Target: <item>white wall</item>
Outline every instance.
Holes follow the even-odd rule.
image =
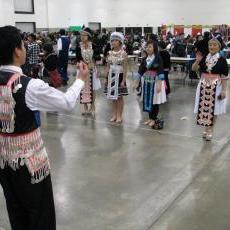
[[[83,0],[47,0],[48,2],[48,7],[49,13],[48,11],[49,18],[48,16],[49,22],[49,27],[52,28],[63,28],[76,25],[81,25],[86,24],[86,26],[88,22],[87,7],[87,2]]]
[[[6,0],[0,0],[0,24],[1,26],[8,25],[15,25],[14,16],[14,9],[13,0],[9,0],[5,1]]]
[[[15,14],[14,11],[14,5],[13,0],[0,0],[0,26],[9,25],[15,25],[15,22],[36,22],[36,27],[39,28],[47,28],[48,26],[47,7],[47,0],[35,0],[34,2],[35,14]]]
[[[47,7],[47,0],[34,0],[34,4],[35,14],[15,14],[15,21],[18,22],[36,22],[36,27],[39,28],[48,28],[48,21],[47,12],[48,14]],[[10,0],[6,0],[8,1]]]
[[[207,0],[192,0],[194,1],[186,0],[130,0],[91,0],[91,9],[95,6],[95,11],[89,14],[89,20],[100,21],[102,22],[103,26],[114,27],[121,25],[124,26],[147,26],[147,24],[153,26],[158,26],[162,24],[201,24],[207,25],[218,24],[230,24],[230,15],[229,11],[230,7],[230,0],[224,0],[213,1]]]
[[[187,25],[196,24],[210,25],[215,24],[230,24],[230,15],[229,11],[230,7],[230,0],[220,0],[216,1],[204,0],[139,0],[34,0],[35,4],[35,15],[22,15],[14,14],[13,0],[0,0],[0,25],[10,24],[14,25],[16,21],[35,21],[37,28],[56,28],[67,27],[71,25],[77,25],[88,24],[88,22],[101,22],[103,27],[126,27],[130,26],[134,27],[141,26],[158,26],[162,24],[183,24]]]
[[[48,0],[49,8],[49,15],[50,27],[67,27],[70,25],[76,25],[87,24],[87,22],[101,22],[103,27],[115,27],[126,26],[124,27],[133,26],[158,26],[162,24],[183,24],[187,25],[198,24],[208,25],[217,24],[230,24],[230,15],[229,11],[230,5],[230,1],[226,0],[212,1],[210,5],[210,0],[141,0],[74,0]]]

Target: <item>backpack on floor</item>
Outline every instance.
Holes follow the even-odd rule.
[[[164,120],[160,119],[156,119],[155,122],[155,126],[154,124],[153,129],[159,130],[164,128]]]

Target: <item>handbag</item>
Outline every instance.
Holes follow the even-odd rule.
[[[60,74],[57,69],[56,70],[50,71],[48,71],[49,79],[49,84],[55,88],[58,88],[62,86],[62,78]]]
[[[101,82],[98,75],[98,70],[95,68],[93,72],[93,90],[97,90],[101,89]]]

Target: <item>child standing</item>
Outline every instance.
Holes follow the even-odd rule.
[[[125,51],[124,51],[122,47],[124,42],[124,38],[123,34],[118,32],[113,32],[115,33],[112,33],[110,38],[111,46],[112,50],[109,52],[107,62],[108,62],[107,67],[107,77],[108,75],[107,81],[105,87],[105,95],[106,93],[108,99],[112,100],[112,115],[111,122],[122,123],[122,118],[124,105],[124,101],[123,96],[129,95],[128,94],[128,90],[126,85],[126,81],[128,62],[127,55]]]
[[[93,43],[92,42],[93,34],[92,30],[87,27],[88,28],[85,28],[80,32],[81,36],[81,41],[79,45],[77,46],[76,51],[76,61],[78,62],[82,61],[87,64],[88,67],[90,71],[88,80],[85,84],[85,86],[81,92],[80,97],[80,103],[84,105],[84,106],[82,114],[83,115],[91,114],[94,118],[95,116],[95,107],[96,91],[100,89],[101,87],[100,79],[98,78],[96,65],[96,61],[98,61],[101,59],[100,54],[100,52],[97,46]]]
[[[166,103],[166,95],[164,77],[164,72],[162,59],[158,51],[158,45],[157,41],[153,40],[148,42],[146,50],[148,57],[144,58],[139,68],[138,74],[142,79],[143,85],[142,89],[143,105],[143,111],[148,112],[149,114],[149,119],[144,124],[154,128],[156,123],[157,118],[159,113],[159,104]]]

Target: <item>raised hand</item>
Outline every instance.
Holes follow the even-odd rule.
[[[77,69],[79,70],[78,74],[78,78],[85,82],[85,80],[86,82],[89,76],[89,70],[87,64],[83,63],[85,62],[79,62],[81,63],[77,63]]]
[[[196,60],[199,64],[203,58],[203,56],[201,52],[197,52],[196,56]]]

